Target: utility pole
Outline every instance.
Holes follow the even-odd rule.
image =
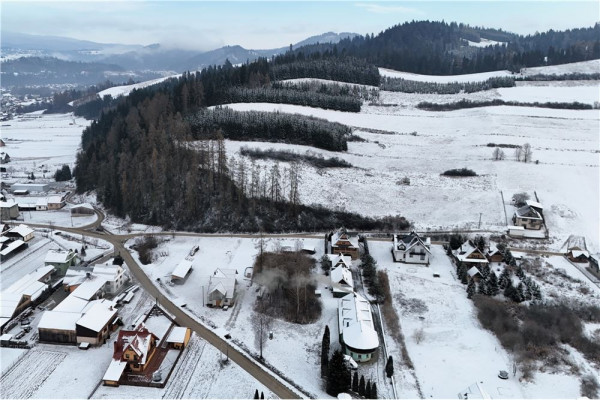
[[[478,229],[480,229],[481,223],[482,213],[480,212],[479,214],[479,218]]]

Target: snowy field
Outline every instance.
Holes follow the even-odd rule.
[[[551,66],[537,67],[525,68],[521,70],[521,74],[528,76],[539,74],[554,75],[559,75],[573,73],[591,74],[600,73],[600,59],[598,60],[594,60]]]
[[[533,382],[528,383],[519,381],[520,375],[512,376],[513,359],[510,353],[506,352],[493,334],[480,326],[471,300],[467,299],[465,288],[456,278],[454,268],[441,246],[432,246],[433,257],[431,267],[393,263],[390,253],[391,242],[369,241],[370,252],[378,262],[379,268],[387,270],[393,295],[409,354],[415,366],[415,370],[425,398],[454,398],[462,390],[478,381],[493,398],[577,398],[579,394],[579,377],[563,372],[536,372]],[[599,370],[593,367],[571,348],[572,357],[582,371],[590,371],[598,375]],[[553,257],[548,261],[560,268],[565,266],[562,257]],[[498,370],[511,371],[508,381],[497,378]],[[440,278],[433,278],[432,272],[434,268],[439,272]],[[569,270],[568,275],[577,276],[578,271]],[[549,285],[542,285],[543,294],[549,289]],[[568,296],[578,296],[576,288]],[[423,330],[421,339],[414,333]],[[561,298],[565,296],[563,288]]]
[[[71,217],[71,213],[68,205],[59,210],[37,211],[20,211],[20,214],[17,220],[12,223],[37,224],[45,224],[52,225],[56,227],[80,227],[88,225],[96,221],[97,217],[96,215]],[[22,198],[18,198],[19,202],[23,200]]]
[[[340,157],[356,167],[318,170],[308,165],[302,165],[301,200],[308,205],[314,203],[373,216],[400,214],[408,218],[420,229],[477,228],[481,217],[481,229],[504,231],[506,224],[501,193],[508,202],[514,193],[536,191],[544,207],[553,247],[560,246],[570,234],[585,235],[591,250],[599,249],[598,233],[600,180],[598,155],[599,143],[598,126],[600,113],[596,110],[579,111],[507,106],[459,110],[451,112],[425,112],[408,106],[388,107],[367,106],[358,114],[290,105],[255,103],[230,105],[231,109],[291,112],[323,118],[355,127],[355,133],[367,142],[350,142],[348,152],[340,153],[310,149],[327,157]],[[505,148],[506,160],[492,161],[493,147],[487,147],[488,142],[515,145],[531,144],[535,163],[522,163],[514,161],[512,149]],[[259,142],[241,142],[227,141],[228,154],[238,157],[240,146],[283,149],[304,153],[310,147]],[[446,170],[464,167],[474,170],[480,176],[467,178],[447,178],[439,175]],[[398,98],[428,96],[390,93]],[[410,178],[410,186],[398,184],[403,177]],[[371,133],[372,128],[389,133]],[[580,184],[573,185],[574,176]]]
[[[493,77],[497,77],[514,76],[511,72],[507,70],[478,73],[470,74],[441,76],[425,75],[399,71],[385,68],[379,68],[379,72],[381,76],[393,78],[401,78],[407,80],[423,82],[448,83],[453,82],[478,82],[486,80]]]
[[[64,164],[69,165],[73,170],[77,151],[80,147],[82,130],[91,122],[80,117],[76,117],[71,114],[56,114],[42,115],[41,111],[20,116],[12,120],[2,123],[1,132],[2,138],[6,144],[2,151],[8,153],[11,159],[10,163],[4,165],[7,169],[10,178],[3,180],[11,182],[26,179],[28,173],[34,171],[36,182],[46,182],[45,177],[53,182],[54,172]]]

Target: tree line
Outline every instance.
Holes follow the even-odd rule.
[[[464,99],[451,103],[443,103],[421,102],[417,104],[417,108],[428,111],[454,111],[452,110],[496,106],[508,106],[531,107],[558,109],[581,110],[590,110],[594,108],[592,105],[578,102],[530,102],[506,101],[501,99],[474,101]]]
[[[503,87],[515,87],[515,79],[512,77],[493,77],[481,82],[455,82],[445,83],[425,82],[408,80],[400,78],[383,77],[380,86],[381,90],[409,93],[427,93],[446,94],[471,93],[493,89]]]
[[[203,109],[188,118],[192,133],[195,138],[209,138],[219,129],[225,138],[244,141],[259,140],[307,145],[333,151],[347,151],[347,140],[352,130],[345,125],[317,118],[294,114],[274,112],[244,111],[235,111],[229,108],[217,107],[213,109]]]

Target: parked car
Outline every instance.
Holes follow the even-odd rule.
[[[500,370],[502,371],[499,371],[498,377],[505,380],[509,378],[508,372],[504,370]]]

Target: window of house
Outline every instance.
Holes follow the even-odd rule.
[[[425,254],[421,254],[420,258],[421,260],[425,260]]]

